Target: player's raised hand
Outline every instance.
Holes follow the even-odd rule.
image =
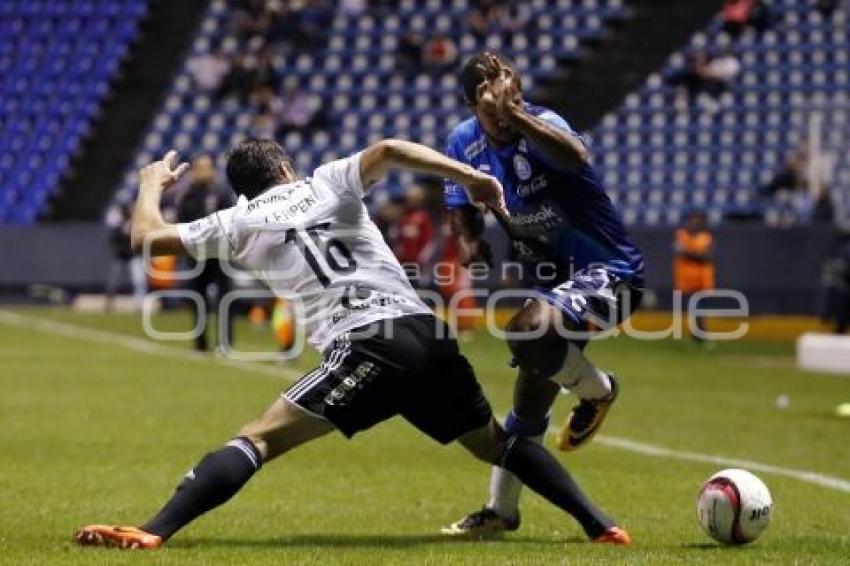
[[[502,185],[495,177],[479,171],[473,170],[468,181],[464,184],[471,201],[483,209],[494,209],[507,214]]]
[[[504,63],[495,56],[490,53],[479,67],[486,80],[477,87],[477,100],[480,110],[499,120],[503,125],[507,126],[512,112],[521,107],[522,98],[518,80],[513,69]]]
[[[161,160],[155,161],[143,167],[139,172],[140,185],[144,187],[155,187],[161,189],[167,188],[175,183],[189,168],[189,164],[185,162],[181,163],[178,161],[177,152],[171,149]]]

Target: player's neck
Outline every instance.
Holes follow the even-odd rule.
[[[509,140],[499,140],[495,138],[489,134],[485,134],[488,142],[492,147],[498,150],[504,149],[513,145],[517,143],[520,138],[518,135],[514,137]]]

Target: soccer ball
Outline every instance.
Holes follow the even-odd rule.
[[[751,542],[758,538],[768,525],[773,507],[772,497],[766,485],[752,473],[741,469],[726,469],[712,475],[703,485],[699,493],[697,505],[698,520],[706,532],[714,539],[724,544],[737,545]]]

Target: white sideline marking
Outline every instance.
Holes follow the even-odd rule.
[[[290,368],[269,366],[256,363],[243,362],[224,357],[211,355],[193,351],[183,350],[155,343],[149,339],[41,318],[24,315],[0,309],[0,322],[26,329],[33,329],[52,334],[99,343],[115,345],[146,354],[187,361],[215,363],[241,370],[249,371],[289,381],[293,381],[300,378],[302,374]]]
[[[0,309],[0,322],[13,326],[94,342],[121,346],[141,353],[183,360],[219,363],[231,367],[293,381],[302,375],[291,368],[275,368],[254,363],[240,362],[221,357],[213,358],[204,354],[159,345],[147,339],[24,315]],[[727,467],[737,467],[759,472],[782,476],[850,494],[850,481],[810,471],[782,467],[758,462],[702,453],[675,450],[643,442],[599,434],[593,441],[605,446],[628,451],[646,456],[701,463],[709,463]],[[549,432],[557,432],[556,427],[550,427]]]
[[[758,462],[715,455],[669,449],[664,447],[618,437],[613,437],[605,435],[597,435],[594,441],[609,447],[617,448],[648,456],[692,462],[709,463],[727,467],[741,468],[790,478],[843,492],[850,493],[850,481],[810,471],[793,469]]]

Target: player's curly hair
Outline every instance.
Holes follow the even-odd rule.
[[[522,91],[522,86],[519,72],[515,64],[509,59],[503,56],[487,51],[483,51],[472,56],[465,63],[461,71],[460,77],[460,81],[465,101],[469,106],[475,106],[477,99],[477,87],[486,80],[483,70],[483,66],[487,58],[494,55],[499,61],[513,70],[518,89]]]
[[[285,180],[281,169],[282,163],[287,163],[291,166],[292,160],[281,146],[273,140],[267,139],[248,138],[240,142],[229,152],[226,167],[226,176],[232,188],[237,194],[241,194],[251,199],[275,185]]]

